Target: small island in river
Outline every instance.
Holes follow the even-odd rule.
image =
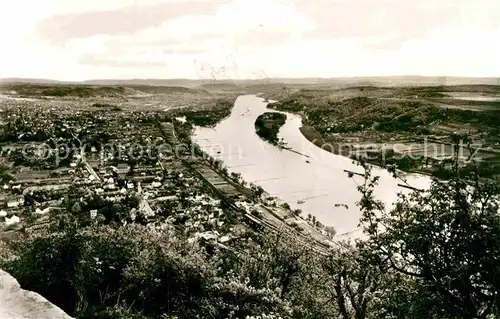
[[[258,136],[264,140],[272,144],[280,147],[284,146],[283,142],[279,140],[278,133],[280,129],[285,123],[287,118],[286,114],[275,112],[266,112],[257,117],[255,124],[255,129]]]

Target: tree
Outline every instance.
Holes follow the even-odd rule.
[[[325,228],[325,232],[326,232],[328,236],[333,238],[336,234],[336,229],[334,227],[330,226],[326,227]]]
[[[225,264],[225,269],[236,276],[240,281],[247,280],[247,285],[256,291],[265,290],[277,292],[278,299],[290,302],[290,306],[293,310],[293,318],[331,318],[335,311],[335,305],[328,302],[322,290],[324,277],[320,274],[321,270],[318,266],[321,260],[310,245],[304,245],[294,234],[285,231],[274,234],[263,233],[253,238],[258,245],[246,248],[246,253],[234,259],[232,264]],[[234,316],[238,318],[244,318],[244,316]],[[223,258],[227,263],[228,258]],[[237,315],[243,314],[236,312]]]
[[[370,248],[377,260],[386,260],[392,269],[411,278],[421,281],[424,292],[432,294],[439,303],[442,313],[438,316],[446,318],[482,318],[500,314],[499,290],[500,266],[500,215],[498,214],[500,201],[500,187],[496,182],[480,181],[476,171],[470,171],[464,175],[456,155],[451,166],[451,179],[447,182],[433,180],[429,189],[425,191],[416,190],[408,195],[400,194],[398,201],[393,209],[387,211],[382,204],[374,198],[373,194],[378,178],[371,176],[370,168],[365,166],[366,182],[358,188],[363,196],[359,204],[363,214],[361,220],[365,232],[369,237]]]
[[[256,186],[254,190],[254,191],[256,198],[260,198],[264,192],[264,189],[260,186]]]
[[[3,164],[0,164],[0,184],[2,183],[6,183],[14,178],[9,172],[9,167]]]
[[[383,267],[378,267],[367,258],[363,254],[362,250],[348,244],[344,243],[337,249],[336,249],[324,259],[321,264],[327,275],[328,283],[324,286],[330,301],[336,305],[341,318],[346,319],[354,318],[359,319],[367,318],[368,313],[375,301],[374,294],[379,291],[380,287],[384,282],[385,273]]]
[[[239,183],[239,182],[241,175],[241,174],[235,172],[231,172],[230,174],[232,179],[236,182]]]
[[[219,159],[215,159],[213,163],[213,166],[215,170],[220,170],[222,168],[223,162]]]
[[[228,176],[229,172],[227,167],[225,166],[224,165],[221,169],[221,173],[225,176]]]
[[[134,175],[136,166],[137,166],[138,162],[135,158],[129,158],[127,162],[129,166],[129,171],[128,169],[127,175],[132,176]]]

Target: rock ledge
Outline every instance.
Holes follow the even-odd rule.
[[[16,279],[4,271],[0,270],[0,318],[5,319],[30,319],[34,318],[45,319],[73,319],[58,307],[54,305],[37,293],[21,289],[20,285]]]

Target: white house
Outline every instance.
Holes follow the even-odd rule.
[[[17,215],[16,217],[15,215],[10,218],[6,218],[5,220],[5,224],[8,226],[14,225],[20,223],[21,221],[21,220]]]
[[[157,188],[161,186],[162,184],[163,183],[159,182],[156,181],[152,183],[151,186],[155,188]]]
[[[10,208],[16,208],[23,205],[24,203],[24,197],[21,197],[19,198],[7,201],[7,207]]]
[[[37,215],[44,215],[50,212],[51,208],[49,207],[46,208],[42,210],[40,208],[36,208],[35,213]]]

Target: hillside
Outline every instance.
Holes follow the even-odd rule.
[[[281,94],[279,102],[270,105],[271,108],[301,114],[304,120],[303,134],[322,148],[354,158],[362,156],[379,165],[396,164],[401,169],[442,175],[442,168],[437,174],[434,168],[429,167],[429,161],[439,161],[452,155],[452,134],[467,134],[476,145],[481,145],[476,157],[485,163],[483,177],[497,175],[500,171],[498,161],[500,153],[500,86],[474,85],[441,86],[394,88],[367,86],[344,88],[334,88],[320,87],[297,90],[287,94]],[[466,160],[471,152],[465,146],[462,155]]]

